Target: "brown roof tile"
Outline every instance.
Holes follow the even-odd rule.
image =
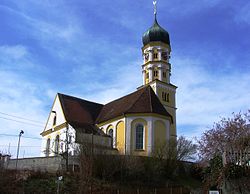
[[[150,86],[146,86],[128,95],[104,105],[99,115],[96,120],[96,123],[99,123],[104,122],[113,118],[124,115],[130,113],[154,113],[166,116],[172,118],[171,116],[166,110],[163,106],[158,98]]]
[[[94,125],[95,121],[103,106],[102,104],[97,104],[99,103],[92,102],[78,98],[71,96],[70,96],[63,94],[58,93],[58,94],[63,110],[66,120],[71,124],[79,127],[82,126],[86,127],[86,125]]]

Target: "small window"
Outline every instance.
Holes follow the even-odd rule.
[[[153,56],[154,59],[158,59],[158,53],[154,53]]]
[[[143,125],[139,124],[136,126],[136,149],[141,150],[143,149]]]
[[[169,97],[170,99],[169,94],[170,93],[163,92],[162,93],[162,100],[166,102],[169,102]]]
[[[53,126],[57,125],[56,124],[56,115],[54,115],[53,122]]]
[[[163,78],[166,78],[166,73],[167,72],[163,71]]]
[[[146,73],[146,77],[148,80],[149,76],[149,72]]]
[[[154,70],[154,77],[158,77],[158,70]]]
[[[167,52],[162,52],[161,56],[162,54],[162,59],[167,61],[168,57],[168,56]]]

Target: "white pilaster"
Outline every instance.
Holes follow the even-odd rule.
[[[149,50],[149,61],[153,61],[153,50]]]
[[[153,78],[153,68],[151,67],[148,68],[149,74],[149,82],[152,82]]]
[[[148,155],[151,155],[152,151],[153,143],[153,129],[154,125],[153,127],[154,122],[153,118],[149,118],[151,119],[148,119],[147,123],[148,127],[148,136],[147,140],[148,138],[148,142],[147,149]]]
[[[145,83],[146,71],[144,69],[142,72],[143,82],[143,86]]]
[[[158,70],[159,70],[158,75],[159,80],[162,81],[163,81],[162,76],[162,71],[163,73],[162,68],[163,67],[159,67]]]
[[[131,125],[132,119],[130,118],[125,118],[125,124],[126,128],[125,135],[126,133],[125,140],[125,155],[129,155],[131,152]]]

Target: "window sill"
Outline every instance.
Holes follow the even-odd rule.
[[[144,152],[146,150],[144,149],[136,149],[133,151],[138,152]]]

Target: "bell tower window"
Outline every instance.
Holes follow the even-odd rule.
[[[153,56],[154,59],[158,59],[158,53],[154,53]]]
[[[154,70],[154,77],[158,77],[158,70]]]
[[[169,97],[170,99],[169,94],[170,93],[163,92],[162,93],[162,100],[166,102],[169,102]]]
[[[167,72],[163,71],[163,78],[166,78],[166,73]]]

